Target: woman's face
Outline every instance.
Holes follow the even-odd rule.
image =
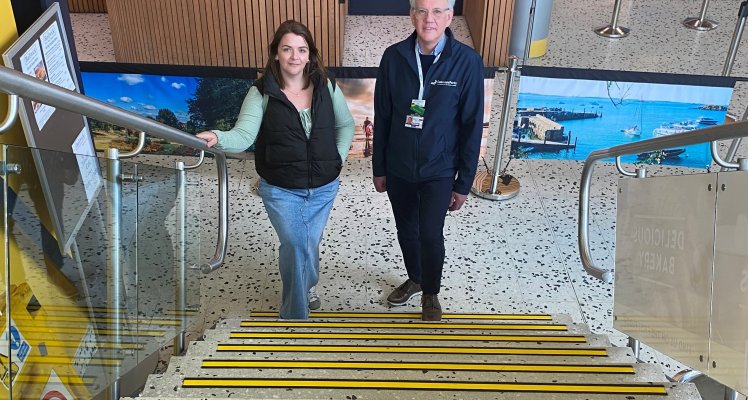
[[[306,65],[309,61],[309,47],[304,37],[291,33],[287,33],[282,37],[277,50],[276,60],[279,61],[280,69],[286,76],[296,76],[303,73]]]

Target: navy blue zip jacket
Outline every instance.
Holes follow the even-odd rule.
[[[373,176],[393,175],[411,182],[419,182],[437,178],[454,177],[453,192],[468,195],[476,172],[482,134],[484,107],[483,63],[479,55],[472,49],[454,39],[451,31],[446,29],[447,41],[439,59],[428,70],[424,78],[424,98],[426,102],[423,129],[405,128],[406,116],[410,114],[411,100],[418,98],[419,82],[415,50],[416,33],[386,49],[379,66],[375,90],[375,110],[373,148]]]

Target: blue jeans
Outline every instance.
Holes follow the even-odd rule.
[[[320,187],[309,189],[289,189],[272,185],[261,178],[259,191],[270,220],[280,240],[279,268],[283,285],[281,306],[279,316],[284,319],[307,319],[309,311],[307,298],[309,289],[316,285],[319,279],[319,247],[330,212],[339,187],[338,179]]]

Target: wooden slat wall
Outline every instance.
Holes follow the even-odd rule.
[[[73,13],[107,13],[106,0],[68,0],[69,11]]]
[[[507,66],[512,17],[514,9],[514,0],[487,0],[479,1],[473,0],[463,2],[463,14],[473,39],[475,49],[482,55],[484,62],[487,66]]]
[[[313,34],[325,64],[329,66],[340,66],[342,61],[344,21],[347,10],[347,1],[342,4],[338,0],[107,0],[116,60],[120,62],[138,63],[223,66],[252,67],[264,67],[267,60],[267,49],[276,28],[285,20],[294,19],[305,24]]]

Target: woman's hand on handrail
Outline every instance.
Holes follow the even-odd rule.
[[[210,148],[216,145],[218,141],[217,135],[214,132],[210,131],[205,131],[196,134],[197,137],[205,141],[206,142],[206,146]]]

